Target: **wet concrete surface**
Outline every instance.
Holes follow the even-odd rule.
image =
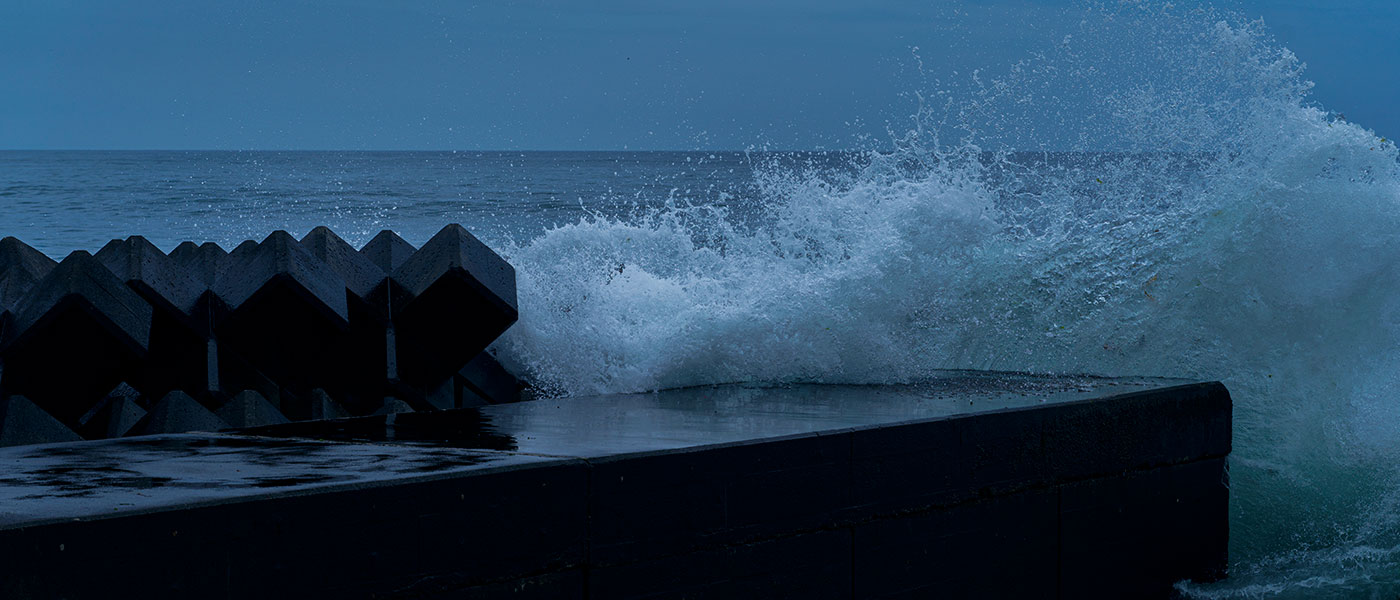
[[[448,411],[292,423],[242,430],[237,434],[180,434],[0,449],[0,529],[56,519],[94,517],[212,502],[247,500],[271,493],[300,493],[508,466],[526,465],[567,458],[588,459],[745,443],[789,436],[849,430],[1085,401],[1179,384],[1185,381],[1155,378],[1060,377],[978,372],[949,372],[921,384],[884,386],[846,385],[721,385],[636,394],[544,400]]]
[[[1217,578],[1226,563],[1230,394],[1219,384],[1166,379],[1069,377],[946,371],[918,385],[723,385],[639,394],[543,400],[447,411],[293,423],[214,434],[184,434],[0,449],[0,597],[106,597],[106,582],[158,566],[141,587],[146,597],[517,597],[525,589],[543,597],[771,597],[809,588],[833,597],[923,597],[929,590],[964,589],[973,595],[1065,597],[1166,597],[1179,578]],[[1078,577],[1114,560],[1141,567],[1118,580]],[[64,564],[86,564],[91,578],[70,578]],[[1007,564],[1024,576],[1007,578]]]
[[[0,448],[0,529],[63,519],[107,516],[228,501],[246,500],[277,493],[304,493],[388,483],[488,467],[526,464],[548,459],[446,447],[352,444],[313,440],[264,438],[219,434],[179,434],[64,444]]]

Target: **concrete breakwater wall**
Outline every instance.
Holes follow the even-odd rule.
[[[956,372],[912,386],[722,386],[633,395],[529,401],[468,409],[283,424],[231,434],[185,434],[0,449],[0,598],[289,598],[1166,598],[1179,579],[1216,579],[1226,568],[1230,396],[1221,384],[1151,379],[1106,379]]]
[[[357,250],[324,226],[299,239],[279,230],[260,242],[248,241],[228,252],[212,243],[185,242],[167,254],[140,236],[112,241],[94,255],[80,250],[57,262],[12,237],[0,240],[0,446],[219,429],[372,414],[446,409],[518,400],[516,382],[484,349],[517,319],[514,269],[462,227],[450,224],[419,249],[386,230]]]

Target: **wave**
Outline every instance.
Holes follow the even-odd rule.
[[[1400,171],[1395,144],[1312,103],[1301,62],[1256,24],[1210,10],[1127,6],[1086,10],[1080,25],[1053,48],[963,85],[922,92],[909,129],[894,136],[896,150],[862,152],[843,170],[781,166],[759,169],[757,200],[723,207],[679,202],[625,219],[595,217],[554,229],[504,251],[518,265],[521,321],[496,345],[504,359],[556,395],[627,392],[737,381],[907,383],[943,368],[1177,376],[1224,380],[1236,398],[1236,451],[1232,460],[1232,578],[1222,584],[1181,588],[1200,597],[1375,595],[1400,591],[1400,478],[1393,460],[1400,440]]]

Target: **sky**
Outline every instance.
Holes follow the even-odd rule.
[[[171,0],[0,0],[0,149],[269,149],[492,150],[823,149],[863,147],[906,125],[919,90],[931,78],[965,77],[974,68],[1008,64],[1061,36],[1076,16],[1073,3],[807,0],[670,2],[666,0],[470,2],[439,0],[255,0],[219,3]],[[1215,5],[1263,20],[1275,37],[1307,63],[1315,100],[1384,136],[1400,137],[1400,42],[1400,3],[1393,0],[1228,0]]]

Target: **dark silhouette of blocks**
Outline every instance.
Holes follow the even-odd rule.
[[[373,291],[384,288],[388,279],[386,272],[326,227],[317,227],[301,240],[301,245],[343,279],[347,298],[349,330],[346,342],[339,349],[339,355],[334,358],[335,378],[344,382],[342,389],[360,413],[373,411],[384,394],[384,383],[392,377],[388,365],[390,358],[388,327],[389,317],[386,307],[371,301]]]
[[[229,312],[227,305],[210,291],[222,267],[228,259],[229,254],[216,244],[211,241],[198,246],[192,242],[182,242],[169,255],[170,262],[177,268],[183,270],[195,282],[198,292],[191,304],[178,307],[189,316],[192,328],[207,339],[212,338],[215,323]],[[256,243],[251,246],[256,249]]]
[[[416,248],[396,234],[390,230],[383,230],[362,248],[359,252],[386,273],[393,273],[416,252]]]
[[[0,347],[7,339],[7,335],[12,332],[13,313],[33,286],[51,271],[57,263],[43,254],[13,237],[0,238]]]
[[[300,243],[309,253],[322,261],[343,280],[346,289],[360,298],[365,298],[388,277],[387,272],[358,251],[328,228],[320,225],[304,236]]]
[[[261,395],[254,391],[246,390],[236,395],[226,403],[215,414],[230,425],[237,428],[254,427],[287,423],[288,419]]]
[[[168,254],[170,260],[188,273],[190,277],[206,286],[211,285],[216,277],[220,266],[229,254],[214,242],[206,242],[202,244],[196,244],[190,240],[181,243]]]
[[[500,404],[520,401],[519,382],[488,352],[482,352],[461,368],[456,376],[462,398],[457,405],[462,406],[477,405],[472,401],[473,397],[486,404]]]
[[[310,395],[309,414],[302,418],[308,418],[312,420],[324,420],[345,418],[352,416],[341,404],[332,399],[324,389],[315,389]]]
[[[162,307],[176,313],[185,313],[207,287],[198,282],[193,273],[182,268],[142,236],[131,236],[124,240],[112,240],[94,256],[115,275],[139,293],[154,306]]]
[[[425,390],[433,389],[452,376],[507,329],[518,318],[514,269],[499,256],[455,223],[444,228],[399,267],[392,277],[414,297],[396,317],[398,371],[404,381]]]
[[[415,248],[392,231],[383,230],[360,250],[361,254],[387,274],[392,274],[416,252]],[[365,297],[370,303],[387,315],[393,316],[398,314],[413,298],[412,294],[401,284],[391,278],[386,278]]]
[[[217,324],[217,334],[223,343],[237,352],[261,372],[287,388],[302,392],[318,387],[333,387],[334,358],[344,343],[349,326],[345,283],[330,267],[310,253],[288,233],[278,230],[251,250],[245,243],[230,254],[211,289],[231,308],[231,313]]]
[[[3,350],[5,387],[8,392],[25,395],[65,424],[72,424],[118,383],[140,378],[148,348],[152,318],[152,307],[88,253],[79,251],[69,255],[34,286],[16,314],[14,339]]]
[[[390,397],[385,399],[380,407],[371,414],[376,415],[385,415],[415,412],[413,408],[407,403],[399,399]]]
[[[142,394],[123,381],[102,400],[79,419],[79,434],[88,439],[101,439],[121,437],[129,432],[148,414],[142,405]]]
[[[180,433],[194,431],[215,431],[231,428],[228,424],[183,392],[175,391],[169,393],[151,408],[148,415],[131,430],[134,435],[145,435],[165,433]]]
[[[81,441],[82,438],[68,428],[62,423],[23,396],[11,396],[0,401],[0,446],[8,446],[62,442]]]
[[[151,329],[151,338],[143,384],[146,392],[153,397],[162,397],[171,390],[208,391],[209,348],[206,337],[191,314],[209,286],[167,256],[143,237],[133,236],[123,240],[113,240],[95,255],[96,259],[150,304],[154,308]]]
[[[67,428],[89,439],[236,426],[253,427],[298,420],[419,412],[518,401],[519,383],[484,349],[517,319],[514,269],[459,225],[449,225],[418,250],[391,231],[382,231],[359,251],[326,227],[317,227],[300,240],[280,230],[260,242],[246,241],[227,253],[215,243],[183,242],[167,255],[140,235],[112,241],[94,255],[76,251],[59,264],[14,238],[0,239],[0,397],[19,395]]]

